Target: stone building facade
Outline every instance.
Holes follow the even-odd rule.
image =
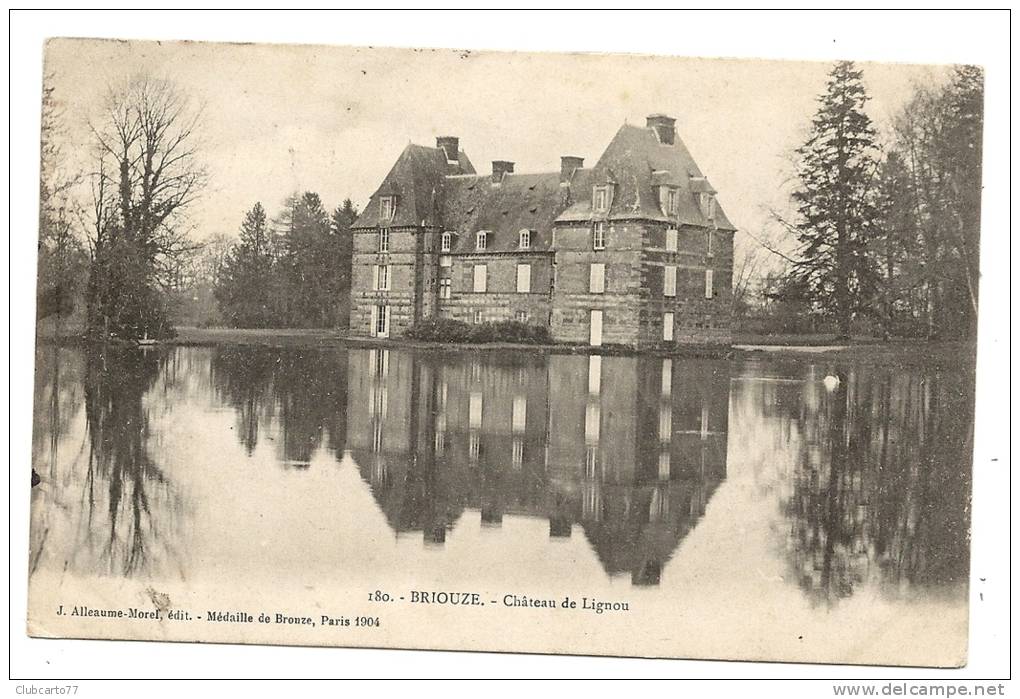
[[[490,174],[478,175],[455,137],[438,138],[436,148],[408,145],[353,226],[354,242],[350,333],[356,336],[399,337],[418,321],[435,315],[473,323],[508,320],[547,325],[556,341],[578,344],[649,347],[679,344],[729,344],[731,336],[731,292],[734,228],[716,200],[716,193],[676,133],[673,118],[652,114],[644,127],[623,125],[592,168],[584,168],[582,157],[562,156],[559,171],[519,175],[510,161],[493,161]]]

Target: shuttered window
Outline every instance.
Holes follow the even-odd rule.
[[[604,293],[605,285],[605,264],[601,263],[592,263],[590,266],[590,278],[589,289],[590,293],[594,293],[599,294]]]
[[[518,264],[517,268],[516,289],[518,293],[530,293],[531,289],[531,264]]]
[[[664,266],[664,272],[663,293],[665,297],[675,297],[676,291],[677,267],[670,265]]]

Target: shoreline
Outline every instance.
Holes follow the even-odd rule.
[[[162,341],[148,347],[172,346],[191,347],[245,346],[323,349],[355,347],[381,347],[456,352],[528,351],[543,354],[560,354],[612,356],[675,356],[692,358],[769,359],[814,359],[820,361],[862,361],[905,364],[950,362],[956,364],[974,362],[977,344],[972,341],[946,341],[902,340],[876,341],[869,338],[842,344],[808,342],[797,344],[769,341],[769,336],[742,336],[731,345],[679,345],[670,348],[660,347],[636,348],[628,346],[606,345],[599,347],[571,344],[471,343],[442,343],[396,338],[379,339],[347,336],[335,330],[323,329],[246,329],[179,327],[175,338]],[[42,333],[35,336],[38,344],[76,344],[85,342],[79,335]]]

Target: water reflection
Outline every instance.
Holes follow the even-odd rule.
[[[796,371],[802,378],[754,377],[735,382],[733,401],[737,414],[754,414],[776,438],[771,457],[788,465],[781,486],[780,508],[786,519],[784,544],[791,578],[814,603],[831,603],[851,595],[862,586],[873,585],[892,596],[917,588],[948,588],[967,584],[969,561],[970,475],[972,446],[973,382],[965,373],[934,371],[922,373],[859,367],[840,374],[841,382],[836,390],[827,391],[815,366]]]
[[[542,533],[523,548],[579,541],[609,577],[623,576],[636,586],[656,586],[686,566],[683,542],[698,532],[700,551],[731,547],[747,510],[769,507],[776,551],[741,551],[740,557],[779,556],[787,579],[815,604],[833,603],[870,584],[892,594],[953,587],[967,579],[973,375],[937,370],[903,372],[859,366],[817,367],[807,362],[734,364],[723,360],[650,357],[596,357],[518,353],[422,353],[387,349],[311,350],[252,347],[109,351],[100,355],[43,346],[37,357],[34,464],[44,481],[33,494],[32,567],[138,577],[186,576],[204,563],[189,556],[211,508],[273,509],[274,501],[255,494],[283,485],[257,466],[268,458],[274,469],[302,480],[317,476],[315,464],[353,465],[369,503],[398,538],[413,537],[442,557],[456,527],[479,527],[496,546],[525,535],[506,526],[507,517],[542,520]],[[328,506],[370,519],[358,492],[338,491]],[[206,433],[182,447],[173,434],[200,429],[233,435],[225,442]],[[844,381],[830,394],[820,379],[828,371],[838,371]],[[222,470],[211,487],[208,462],[249,467]],[[364,529],[335,532],[380,547]]]
[[[52,530],[60,531],[71,540],[59,542],[66,553],[65,567],[127,576],[158,575],[182,568],[177,532],[183,510],[181,495],[159,465],[159,454],[150,448],[152,414],[165,407],[154,387],[167,362],[160,353],[113,349],[84,354],[49,347],[41,353],[50,357],[37,368],[37,395],[49,400],[37,400],[36,418],[49,428],[43,431],[37,421],[36,432],[50,435],[46,444],[36,441],[36,463],[46,483],[33,502],[32,550],[31,571],[39,566],[45,541]],[[86,429],[77,450],[64,455],[60,435],[67,433],[74,417],[84,409]],[[39,499],[49,497],[43,506]]]
[[[657,584],[664,564],[704,512],[705,505],[725,475],[729,372],[725,362],[646,358],[511,355],[485,361],[475,354],[427,357],[382,349],[350,353],[349,449],[391,527],[398,533],[421,532],[426,545],[440,545],[466,509],[479,510],[482,527],[499,527],[506,514],[548,518],[551,539],[585,535],[608,574],[628,574],[635,584]]]

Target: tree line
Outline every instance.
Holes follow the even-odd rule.
[[[173,327],[190,321],[239,327],[346,327],[349,310],[351,227],[358,213],[349,198],[329,214],[315,192],[291,195],[271,222],[259,202],[244,217],[237,240],[218,234],[198,243],[188,212],[209,181],[207,171],[199,156],[202,109],[171,81],[140,74],[108,88],[98,114],[90,120],[87,165],[74,171],[61,147],[66,135],[63,110],[51,86],[44,89],[42,111],[37,317],[81,328],[90,339],[162,337],[173,335]]]
[[[865,325],[887,337],[962,338],[975,336],[978,302],[978,266],[983,116],[983,75],[979,67],[957,66],[945,84],[919,85],[893,120],[890,139],[882,144],[864,107],[869,99],[861,71],[850,61],[840,61],[831,70],[806,142],[796,152],[796,185],[792,193],[793,216],[776,218],[795,236],[797,245],[784,272],[764,276],[760,295],[768,315],[829,321],[842,337]]]
[[[317,193],[306,192],[288,198],[278,216],[270,222],[261,203],[256,203],[246,214],[240,228],[238,241],[229,249],[216,276],[214,295],[224,319],[232,326],[250,328],[285,327],[346,327],[349,315],[352,243],[351,226],[359,213],[349,198],[328,214]]]

